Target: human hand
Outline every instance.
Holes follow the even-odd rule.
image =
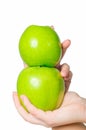
[[[45,112],[33,106],[27,98],[26,96],[22,95],[21,98],[28,111],[25,111],[25,110],[22,106],[19,101],[18,96],[16,92],[14,92],[13,95],[14,102],[17,109],[21,116],[27,121],[34,124],[42,125],[48,127],[53,127],[69,124],[79,122],[86,122],[86,99],[83,98],[78,95],[77,93],[73,92],[68,92],[66,93],[62,104],[61,107],[53,111],[47,111]]]

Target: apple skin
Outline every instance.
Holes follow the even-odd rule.
[[[29,25],[31,26],[28,26],[22,34],[19,41],[19,49],[20,55],[24,62],[30,66],[45,66],[52,67],[56,65],[60,60],[62,55],[62,51],[60,39],[58,35],[51,27],[47,26]]]
[[[60,107],[61,104],[63,100],[65,89],[65,84],[63,79],[58,69],[54,68],[42,67],[28,67],[24,69],[23,69],[20,73],[17,80],[17,90],[19,97],[23,94],[24,95],[26,95],[32,104],[36,106],[36,107],[45,111],[49,110],[53,110]]]

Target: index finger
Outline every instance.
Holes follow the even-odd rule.
[[[71,41],[69,40],[65,40],[62,44],[62,59],[63,57],[71,43]]]

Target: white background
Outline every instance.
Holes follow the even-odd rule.
[[[16,83],[17,77],[19,73],[22,69],[23,68],[23,64],[19,54],[18,48],[18,44],[19,40],[21,34],[27,26],[31,24],[46,25],[54,25],[55,29],[59,35],[62,42],[66,39],[70,39],[71,41],[71,45],[66,54],[62,62],[66,62],[70,65],[71,69],[73,72],[73,77],[72,82],[70,86],[70,90],[75,91],[80,95],[86,98],[86,60],[85,62],[86,56],[85,58],[86,52],[86,7],[85,0],[32,0],[0,0],[0,129],[4,130],[8,129],[9,130],[19,130],[17,129],[24,130],[30,130],[34,129],[41,130],[51,129],[49,128],[45,128],[45,127],[33,125],[24,121],[17,112],[14,105],[12,97],[12,92],[16,90]]]

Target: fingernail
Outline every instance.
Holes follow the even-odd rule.
[[[61,74],[63,77],[66,76],[66,72],[67,71],[63,70],[62,69]]]

